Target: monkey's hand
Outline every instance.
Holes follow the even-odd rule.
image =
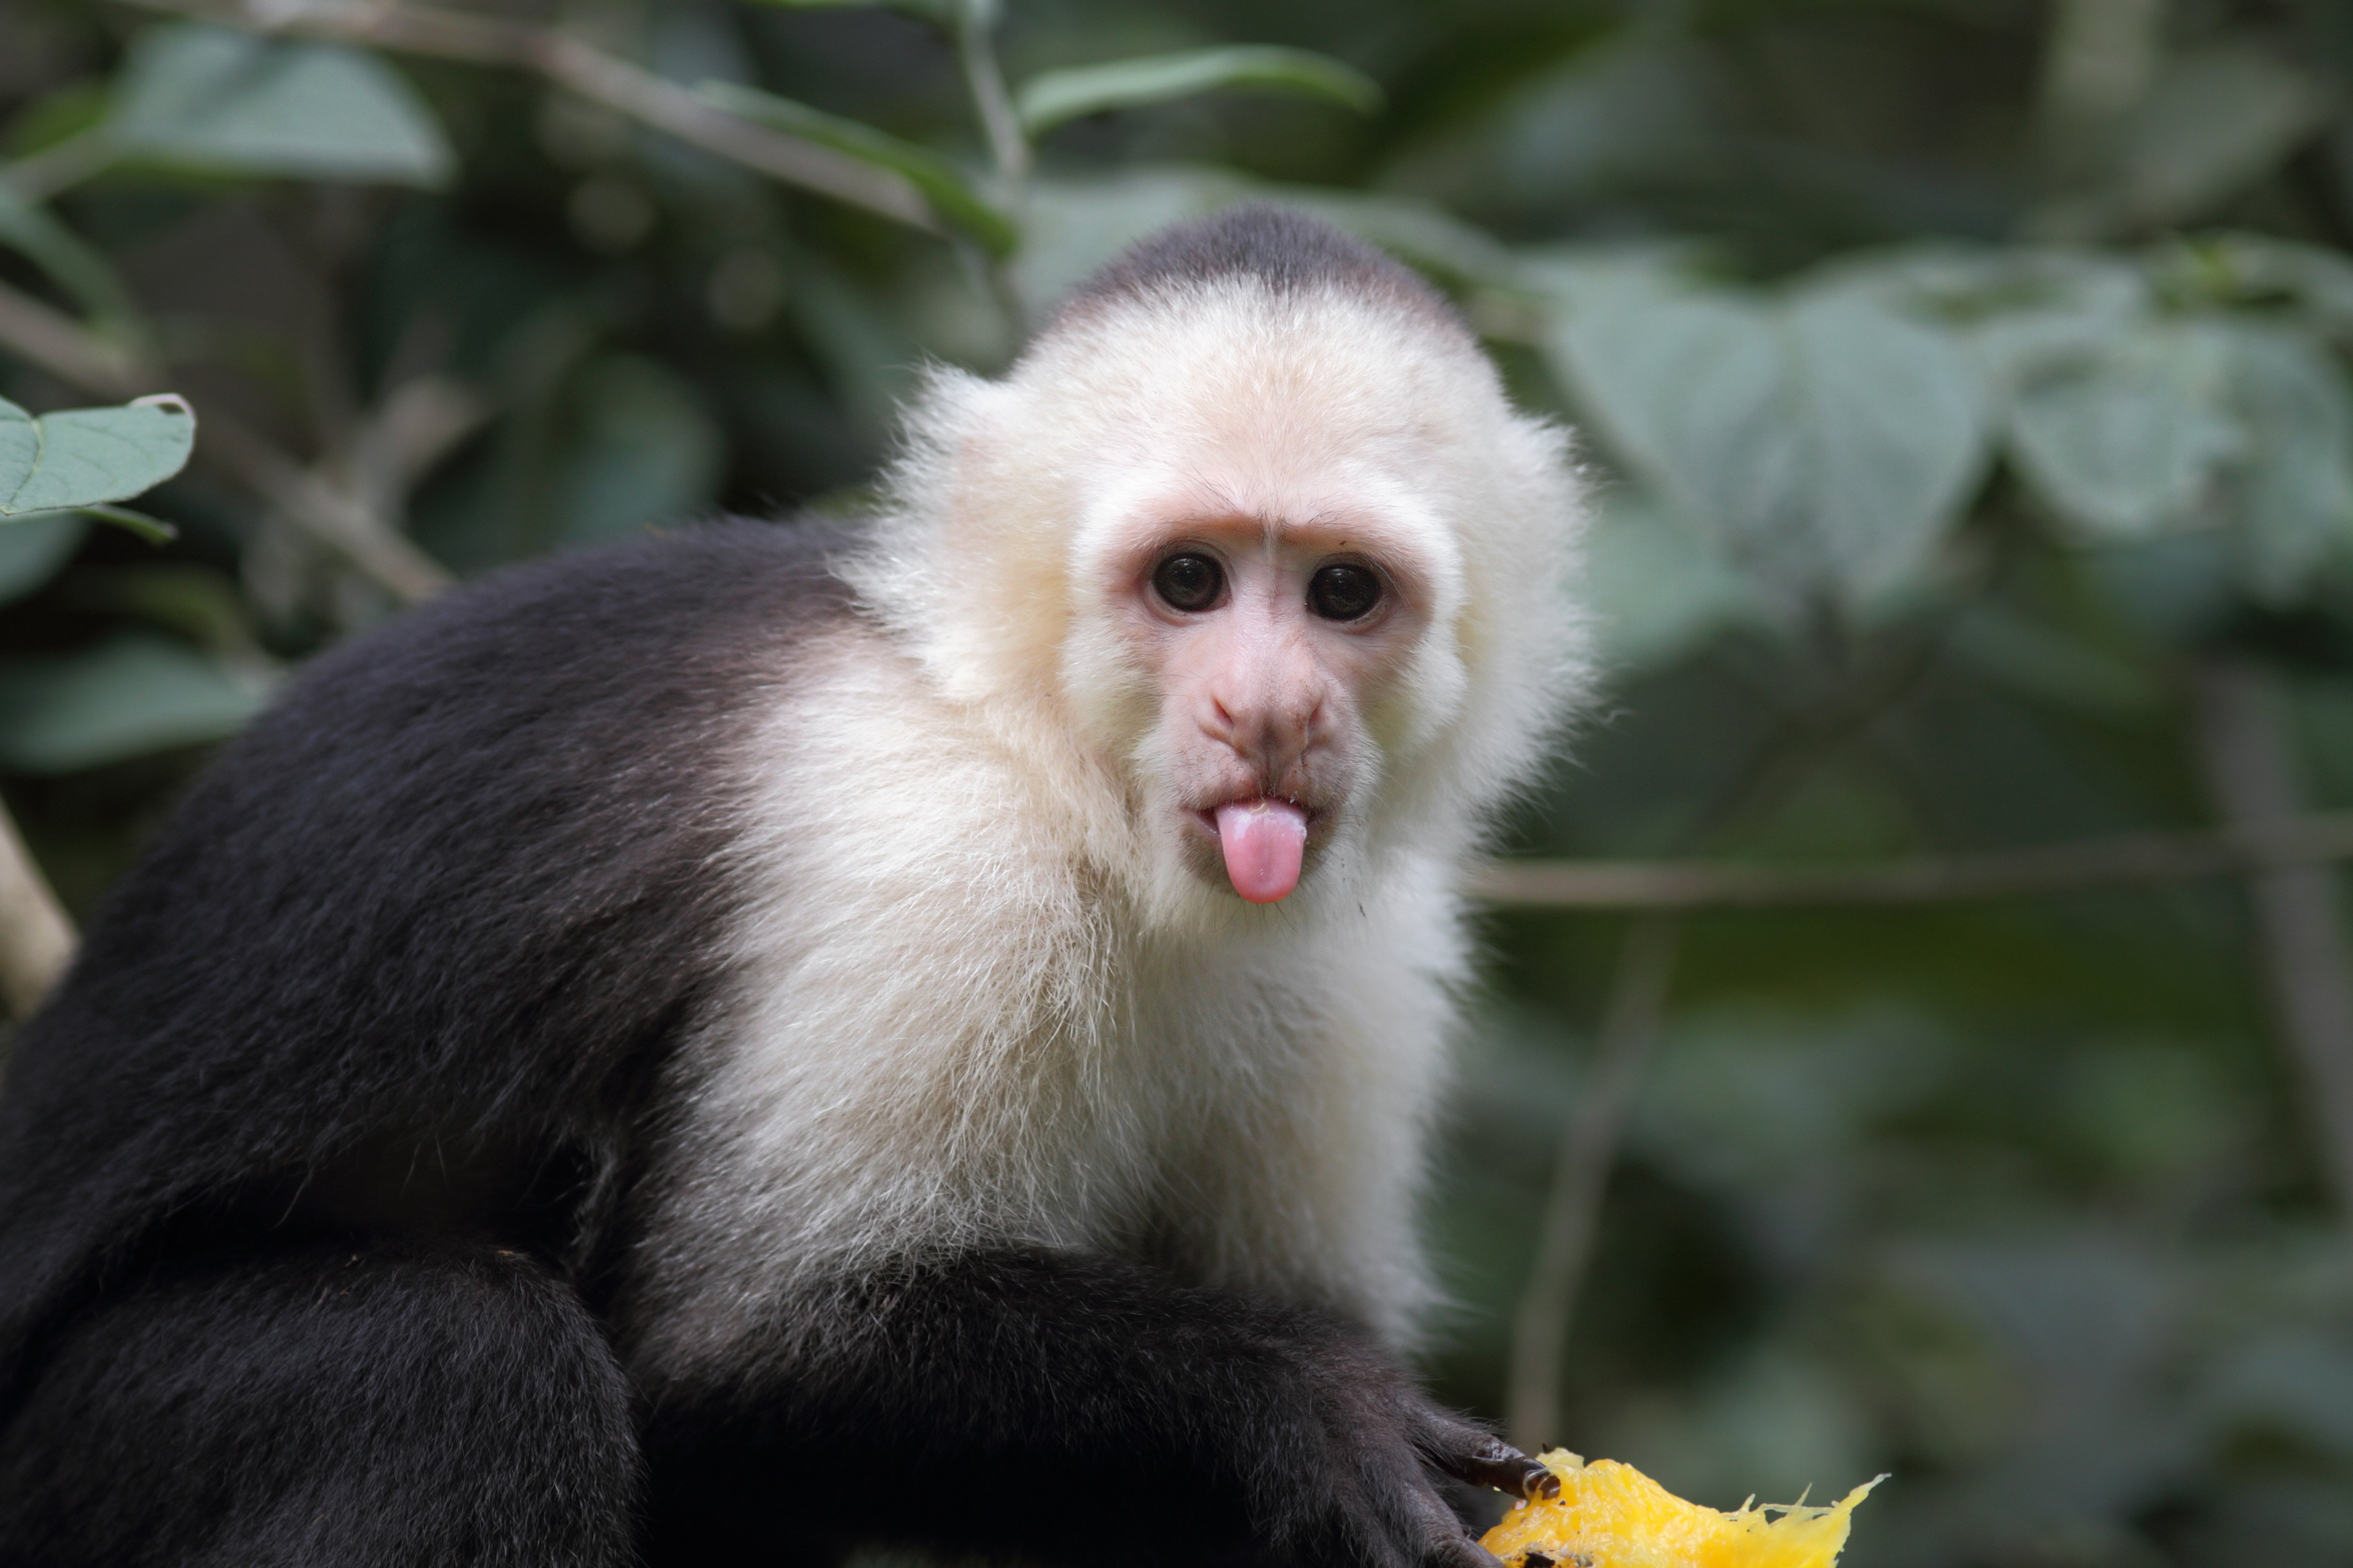
[[[1494,1560],[1482,1550],[1441,1492],[1441,1478],[1527,1498],[1556,1496],[1559,1483],[1545,1468],[1484,1428],[1433,1405],[1395,1363],[1362,1335],[1338,1325],[1322,1324],[1285,1346],[1291,1374],[1268,1380],[1272,1452],[1243,1457],[1257,1533],[1280,1559],[1317,1568],[1493,1568]]]

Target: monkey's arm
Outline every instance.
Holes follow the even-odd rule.
[[[1437,1409],[1368,1334],[1331,1316],[1182,1284],[1145,1267],[1071,1253],[968,1252],[834,1281],[782,1310],[750,1379],[651,1385],[648,1447],[659,1494],[654,1538],[707,1553],[881,1534],[955,1552],[1012,1548],[1066,1561],[1198,1561],[1217,1556],[1374,1568],[1492,1568],[1432,1485],[1438,1474],[1516,1491],[1542,1470],[1483,1430]]]

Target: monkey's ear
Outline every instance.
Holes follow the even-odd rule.
[[[839,567],[870,609],[898,632],[950,695],[965,700],[1035,697],[1050,690],[1068,619],[1068,475],[1076,463],[1076,437],[1044,428],[1032,391],[1014,382],[993,382],[952,367],[931,367],[903,414],[901,453],[887,475],[867,546]]]
[[[925,569],[944,533],[972,508],[976,480],[985,491],[991,456],[1005,449],[1003,387],[956,367],[932,364],[923,368],[914,394],[899,411],[897,454],[880,479],[877,505],[869,521],[869,546],[844,564],[847,575],[871,606],[890,619],[919,624],[934,613],[931,596],[944,589]]]

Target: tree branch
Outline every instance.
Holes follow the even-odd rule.
[[[405,537],[385,528],[372,510],[275,447],[233,416],[210,412],[205,416],[199,450],[252,490],[349,560],[360,571],[405,604],[419,602],[448,586],[452,580],[448,571]]]
[[[1690,910],[1802,907],[1924,905],[2042,895],[2189,880],[2310,866],[2353,858],[2353,813],[2324,813],[2232,824],[2219,830],[2146,833],[1968,855],[1915,858],[1874,864],[1794,867],[1696,861],[1514,860],[1492,863],[1472,873],[1469,895],[1497,908],[1612,910]]]
[[[26,847],[10,815],[0,806],[0,995],[11,1016],[20,1020],[29,1016],[71,961],[76,943],[75,929]]]
[[[77,132],[39,151],[11,161],[0,172],[0,184],[17,198],[29,204],[45,204],[62,192],[99,174],[115,160],[116,151],[102,126]]]
[[[220,22],[255,31],[343,42],[478,65],[522,69],[673,137],[767,175],[931,233],[946,229],[917,189],[902,176],[828,148],[715,109],[685,87],[551,28],[430,6],[411,6],[381,0],[248,0],[225,5],[195,0],[128,0],[143,8]]]
[[[2279,1032],[2307,1088],[2306,1100],[2324,1167],[2341,1215],[2353,1221],[2353,966],[2348,965],[2346,928],[2334,869],[2318,862],[2259,868],[2247,880],[2258,966]],[[2225,820],[2241,829],[2262,829],[2294,821],[2303,795],[2277,689],[2262,669],[2241,662],[2213,662],[2200,667],[2192,676],[2200,756],[2213,795]]]
[[[122,400],[152,391],[153,370],[134,352],[94,334],[70,317],[5,282],[0,282],[0,344],[68,384],[103,397]]]
[[[1514,1314],[1506,1392],[1507,1430],[1514,1443],[1532,1452],[1559,1441],[1559,1389],[1574,1310],[1588,1265],[1618,1147],[1661,1022],[1678,946],[1679,931],[1673,917],[1652,915],[1634,924],[1618,960],[1606,1020],[1597,1043],[1593,1070],[1561,1140],[1528,1279]]]
[[[957,0],[955,9],[954,35],[962,72],[988,141],[997,170],[1009,197],[1016,197],[1029,172],[1032,155],[1029,142],[1012,103],[993,47],[994,6],[990,0]]]

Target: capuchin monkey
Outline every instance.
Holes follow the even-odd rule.
[[[456,592],[317,660],[199,782],[93,922],[70,975],[19,1037],[0,1105],[0,1565],[817,1563],[871,1542],[1055,1563],[1478,1568],[1451,1486],[1543,1487],[1532,1461],[1426,1398],[1399,1358],[1434,1293],[1412,1224],[1444,1049],[1469,963],[1456,880],[1490,814],[1543,759],[1585,679],[1568,588],[1582,505],[1561,432],[1515,412],[1457,315],[1410,271],[1308,217],[1256,206],[1161,233],[1082,286],[1001,381],[932,374],[874,516],[856,525],[725,523],[526,567]]]

